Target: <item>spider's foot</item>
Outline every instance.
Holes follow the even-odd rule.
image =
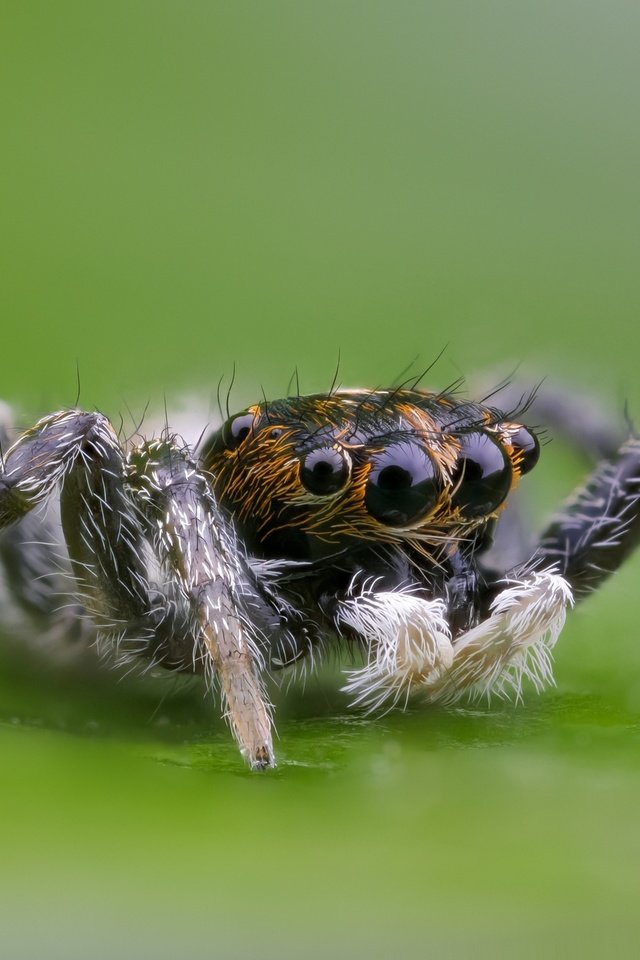
[[[267,745],[263,745],[255,750],[253,755],[246,758],[251,770],[260,771],[275,767],[276,765],[272,747],[270,743]]]

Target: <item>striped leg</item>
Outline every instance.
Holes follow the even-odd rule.
[[[577,599],[585,596],[594,591],[610,574],[614,572],[640,543],[640,439],[632,438],[622,445],[614,458],[602,462],[557,514],[542,535],[531,562],[527,566],[539,567],[553,565],[568,581]]]

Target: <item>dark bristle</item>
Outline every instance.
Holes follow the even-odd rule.
[[[229,403],[232,390],[235,382],[236,372],[236,365],[234,360],[232,368],[232,374],[229,386],[227,390],[225,404],[226,413],[227,419],[231,416]]]
[[[337,361],[331,385],[328,394],[329,397],[333,397],[339,388],[338,380],[340,368],[341,360],[341,356],[339,348],[338,350]]]

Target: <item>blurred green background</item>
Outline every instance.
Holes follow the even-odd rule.
[[[295,366],[305,391],[328,389],[340,351],[343,385],[386,385],[415,357],[424,367],[448,344],[429,381],[440,388],[458,376],[513,363],[582,386],[616,410],[639,414],[640,217],[639,6],[631,2],[472,2],[219,2],[7,0],[0,7],[2,174],[0,185],[1,394],[29,416],[75,401],[78,364],[82,403],[118,417],[187,393],[210,397],[236,364],[232,406],[284,393]],[[85,678],[4,655],[0,685],[0,912],[4,956],[12,958],[319,957],[637,955],[640,836],[640,654],[636,560],[570,618],[557,655],[558,688],[519,707],[420,711],[374,720],[346,716],[337,674],[281,696],[279,769],[266,777],[246,774],[202,689]],[[570,490],[583,466],[552,443],[528,486],[542,509]]]

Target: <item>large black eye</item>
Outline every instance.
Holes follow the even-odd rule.
[[[530,430],[522,425],[515,434],[510,438],[515,452],[520,454],[518,465],[521,474],[526,474],[537,464],[540,453],[540,447],[537,437]]]
[[[434,465],[425,448],[415,441],[407,440],[390,443],[383,451],[372,458],[372,468],[369,474],[365,494],[365,504],[369,514],[377,520],[390,526],[406,526],[432,509],[438,499],[438,487]]]
[[[300,477],[302,483],[308,491],[318,496],[327,496],[337,493],[346,483],[350,474],[349,463],[345,454],[333,447],[328,446],[315,449],[304,457],[301,464]]]
[[[457,466],[453,476],[454,483],[457,488],[452,498],[453,505],[459,507],[466,518],[477,518],[489,515],[504,501],[511,487],[511,471],[510,462],[506,453],[495,440],[485,433],[476,433],[461,436],[461,449]]]

